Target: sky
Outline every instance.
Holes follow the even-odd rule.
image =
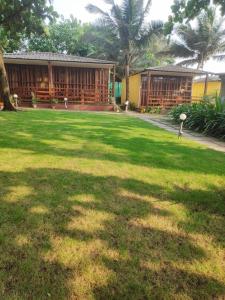
[[[99,16],[91,14],[87,11],[85,7],[90,3],[94,4],[103,9],[104,10],[108,10],[109,6],[105,4],[103,0],[53,0],[53,4],[56,11],[61,15],[68,18],[71,14],[72,15],[83,22],[92,22]],[[152,5],[149,16],[149,20],[161,20],[166,21],[171,12],[170,8],[174,0],[152,0]],[[225,62],[217,62],[212,59],[204,65],[204,70],[213,72],[217,73],[218,72],[225,72]],[[119,4],[122,0],[115,0],[115,2]]]

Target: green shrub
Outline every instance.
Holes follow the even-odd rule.
[[[212,99],[204,99],[201,103],[186,104],[180,105],[173,108],[170,112],[171,117],[176,123],[180,123],[179,117],[181,113],[186,113],[187,117],[186,121],[184,122],[184,126],[189,129],[190,129],[205,133],[205,134],[220,137],[225,139],[225,105],[222,101],[220,97],[217,96]]]
[[[129,105],[129,109],[132,111],[136,111],[137,110],[137,106],[134,102],[130,102]]]
[[[54,104],[54,105],[59,103],[59,100],[57,98],[53,98],[52,100],[51,98],[51,103]]]
[[[35,93],[33,92],[31,92],[32,100],[31,99],[32,103],[33,104],[37,104],[39,101],[39,99],[37,98]]]

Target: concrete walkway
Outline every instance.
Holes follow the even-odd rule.
[[[177,135],[178,134],[179,126],[172,124],[168,116],[160,115],[156,115],[142,114],[134,112],[128,112],[125,114],[136,117],[140,119],[150,123],[158,127],[166,130]],[[193,141],[195,141],[211,149],[225,153],[225,142],[223,142],[218,139],[211,137],[204,136],[203,134],[198,133],[188,130],[184,129],[184,132],[183,137],[184,137]]]

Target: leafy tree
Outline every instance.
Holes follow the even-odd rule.
[[[174,63],[174,59],[170,53],[166,53],[163,55],[160,54],[161,51],[168,48],[168,42],[165,36],[161,36],[157,37],[152,37],[151,42],[144,52],[139,54],[142,54],[138,56],[137,59],[132,66],[133,71],[139,71],[144,69],[142,68],[145,68],[153,66],[160,66]]]
[[[210,8],[206,11],[204,11],[196,18],[197,24],[193,26],[189,21],[187,24],[178,26],[175,30],[176,38],[173,42],[172,40],[169,51],[163,52],[177,57],[185,58],[186,59],[179,64],[184,65],[190,65],[197,64],[197,68],[203,68],[205,62],[217,54],[225,51],[225,35],[224,24],[225,18],[219,18],[217,17],[215,8]]]
[[[92,13],[98,14],[102,17],[105,24],[112,32],[117,38],[118,42],[118,49],[121,53],[122,58],[125,72],[126,82],[126,100],[129,100],[129,81],[130,67],[133,61],[140,51],[144,49],[148,45],[151,38],[155,35],[159,35],[162,31],[163,26],[162,22],[153,22],[146,24],[145,21],[147,15],[150,9],[151,0],[147,1],[145,6],[143,0],[123,0],[121,5],[115,4],[114,0],[104,0],[106,3],[112,5],[109,13],[104,11],[100,8],[90,3],[87,7],[88,11]]]
[[[36,34],[32,34],[28,42],[27,47],[29,51],[54,52],[59,52],[68,54],[84,56],[88,56],[91,51],[91,46],[85,39],[85,34],[91,30],[91,25],[87,24],[81,24],[81,22],[71,16],[70,19],[66,19],[62,18],[59,22],[55,22],[46,27],[45,31],[42,35]]]
[[[1,10],[0,19],[0,48],[0,97],[3,101],[4,105],[4,110],[15,110],[10,101],[10,94],[3,57],[3,53],[4,47],[10,46],[7,40],[12,41],[12,48],[15,47],[15,43],[19,43],[22,35],[29,36],[33,32],[37,32],[41,33],[43,30],[43,26],[44,20],[48,19],[51,21],[57,16],[48,0],[16,0],[12,1],[4,0],[0,0],[0,12]]]
[[[174,4],[171,6],[172,14],[173,15],[169,16],[169,20],[166,25],[166,31],[167,33],[171,33],[173,29],[174,24],[177,23],[182,23],[183,21],[187,21],[192,20],[200,14],[203,10],[207,11],[210,6],[211,2],[216,5],[220,8],[221,15],[225,15],[225,1],[223,0],[174,0]]]

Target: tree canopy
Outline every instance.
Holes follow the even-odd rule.
[[[175,23],[183,23],[184,21],[188,21],[192,20],[200,14],[203,10],[207,11],[209,8],[211,3],[212,3],[220,9],[221,15],[225,15],[225,1],[223,0],[212,0],[214,1],[208,0],[174,0],[174,2],[171,8],[172,13],[169,17],[167,22],[165,28],[166,33],[171,33],[173,29]]]
[[[85,35],[86,37],[87,32],[91,31],[91,25],[87,24],[83,24],[79,21],[71,16],[69,19],[62,18],[58,21],[52,23],[45,27],[45,32],[42,34],[32,34],[28,41],[27,45],[27,49],[30,51],[53,52],[57,52],[76,55],[84,56],[88,56],[92,51],[92,45],[86,41]]]
[[[104,11],[100,8],[90,3],[87,7],[88,11],[99,15],[104,23],[109,29],[116,38],[117,39],[118,49],[120,52],[121,64],[123,67],[126,79],[126,99],[129,100],[129,80],[130,68],[133,63],[140,57],[142,51],[147,48],[152,37],[156,35],[160,35],[162,32],[163,26],[162,22],[158,21],[146,22],[146,18],[149,12],[151,5],[152,0],[148,0],[145,5],[143,0],[123,0],[121,5],[116,4],[113,0],[105,0],[105,2],[111,6],[110,11]]]
[[[225,51],[225,31],[224,27],[225,19],[224,17],[218,17],[215,8],[210,7],[207,11],[204,11],[198,16],[194,25],[189,22],[187,24],[183,24],[176,27],[175,32],[175,39],[171,43],[169,51],[161,53],[165,53],[170,54],[176,57],[185,58],[185,60],[179,63],[182,65],[192,65],[196,63],[199,68],[203,68],[204,63],[212,57],[221,53]]]
[[[38,0],[34,1],[30,0],[17,0],[11,1],[5,0],[1,0],[0,3],[0,37],[1,47],[5,48],[9,47],[9,48],[13,49],[19,46],[20,41],[23,36],[29,36],[33,32],[39,33],[43,32],[44,25],[44,21],[48,19],[51,22],[57,15],[52,6],[50,1],[44,0]]]
[[[10,110],[14,110],[9,98],[10,94],[4,63],[2,55],[2,50],[10,46],[12,49],[19,46],[20,41],[23,35],[28,37],[32,32],[36,32],[40,33],[43,32],[44,22],[47,18],[51,22],[57,15],[54,11],[53,7],[48,0],[17,0],[11,1],[5,0],[1,0],[0,3],[0,47],[0,96],[4,103],[4,109]]]

